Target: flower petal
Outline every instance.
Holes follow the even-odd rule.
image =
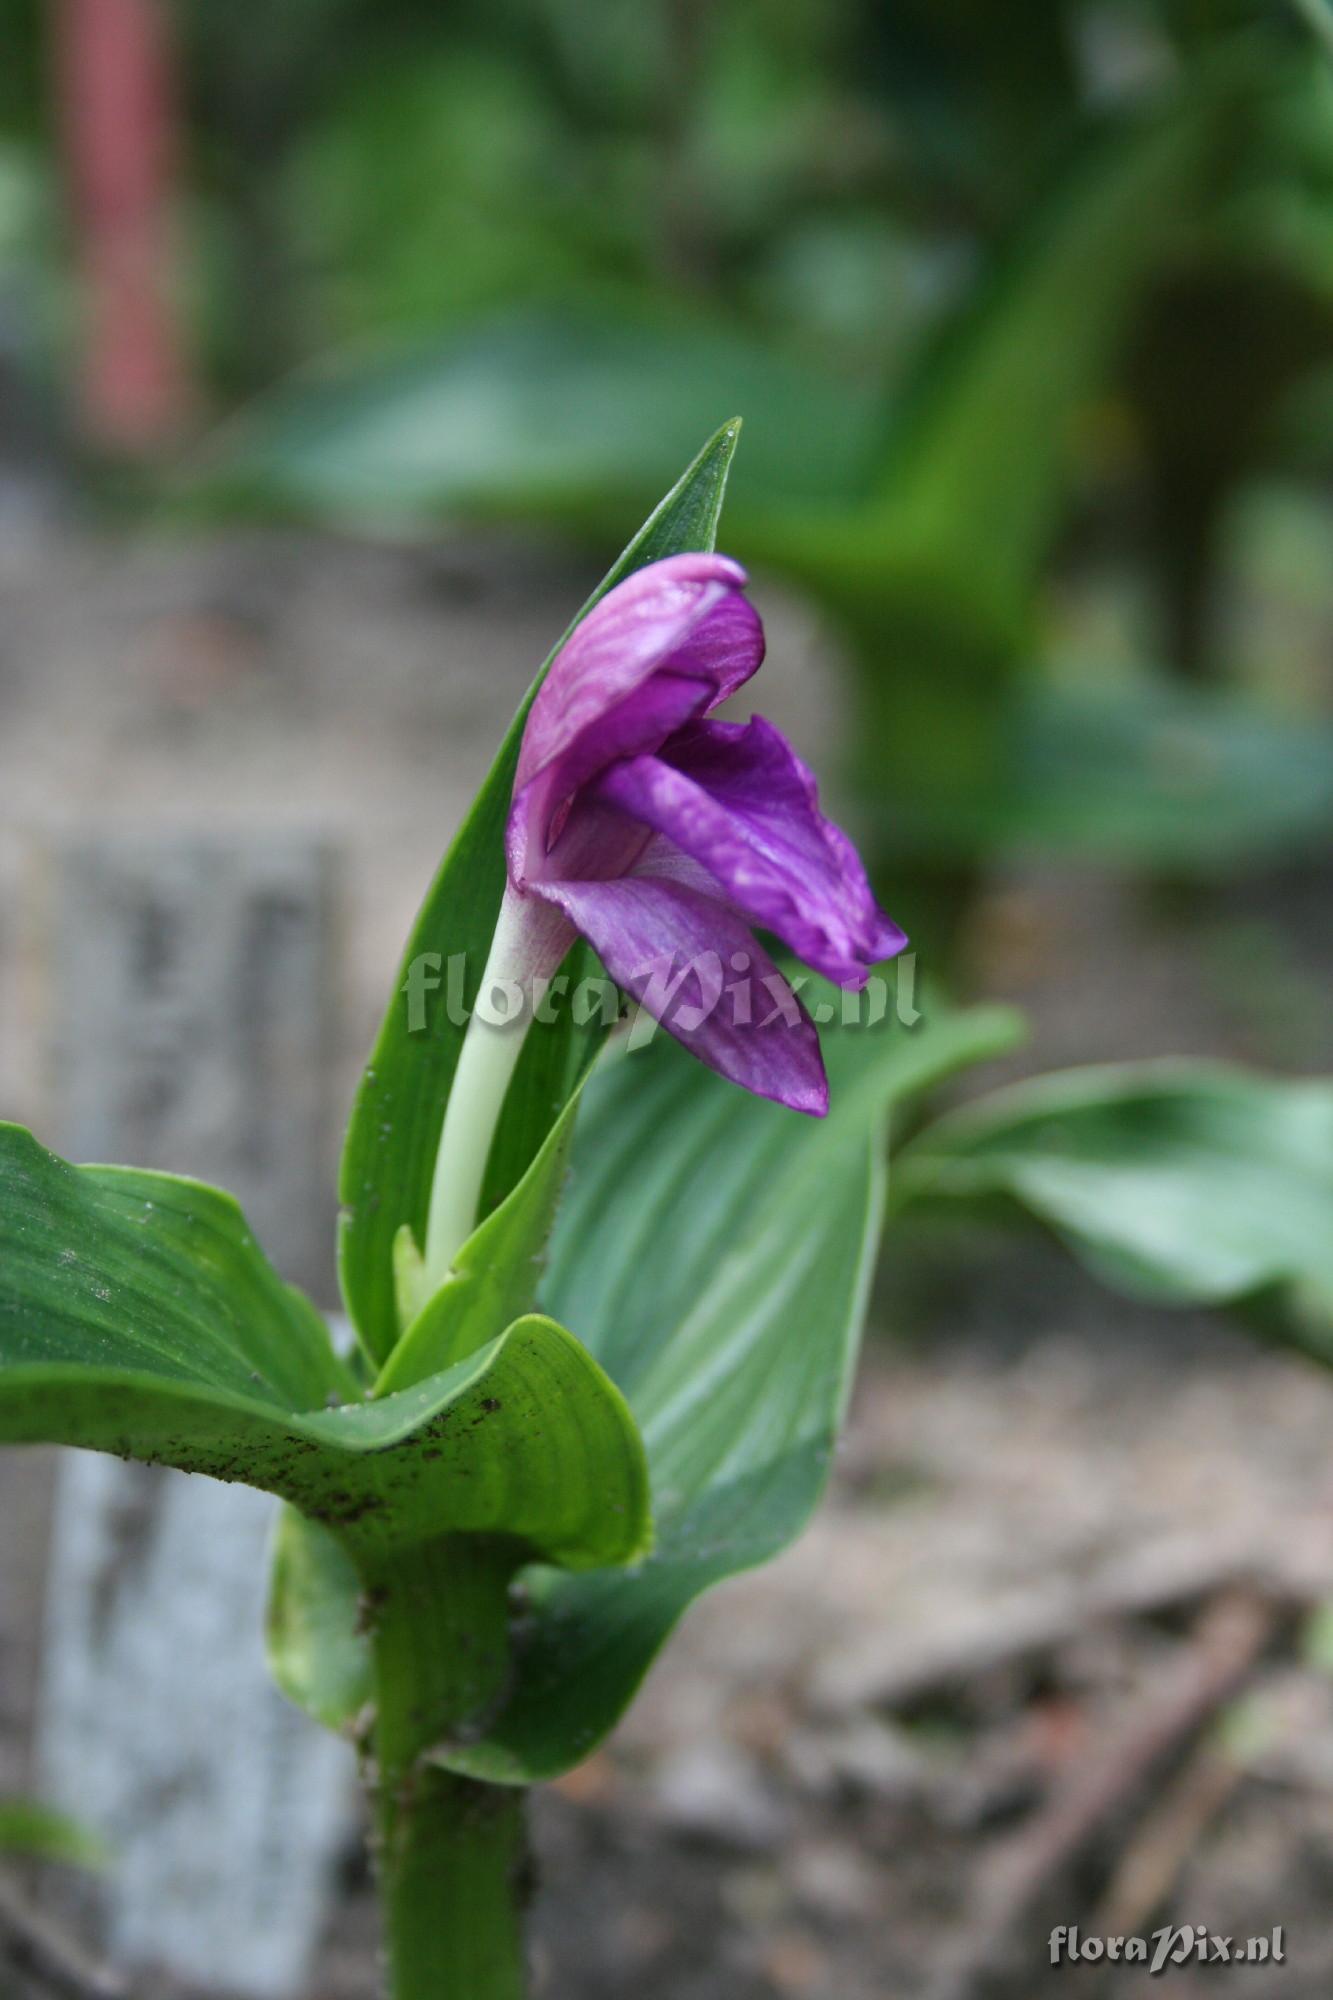
[[[535,885],[535,893],[562,910],[594,946],[611,976],[694,1055],[741,1087],[809,1114],[824,1116],[829,1102],[818,1033],[789,985],[733,908],[701,893],[691,879],[695,873],[688,861],[679,868],[657,842],[631,875],[608,881],[554,881]]]
[[[664,671],[654,674],[614,708],[589,726],[572,749],[515,791],[505,836],[510,879],[519,889],[542,874],[560,872],[552,849],[568,850],[564,817],[573,800],[572,821],[582,817],[584,798],[574,798],[584,780],[617,758],[637,755],[646,747],[656,748],[712,700],[711,683]],[[575,874],[620,872],[616,867],[585,869],[573,862],[563,872]]]
[[[654,837],[651,830],[586,790],[578,794],[558,825],[558,831],[549,849],[529,840],[525,818],[527,794],[518,795],[511,812],[505,837],[510,887],[523,894],[547,881],[565,879],[596,881],[624,875],[631,870]]]
[[[709,873],[725,896],[754,922],[776,933],[802,960],[841,985],[863,985],[872,965],[904,948],[906,936],[878,907],[856,850],[845,834],[819,812],[815,779],[778,730],[758,716],[747,725],[699,720],[681,731],[655,756],[639,756],[608,768],[597,781],[596,795],[668,839]]]
[[[745,569],[725,556],[696,555],[651,562],[615,586],[578,622],[550,664],[524,728],[513,790],[518,790],[557,761],[566,765],[565,793],[581,783],[610,756],[626,756],[649,745],[634,738],[632,709],[613,726],[614,746],[604,753],[596,740],[579,743],[660,671],[700,685],[676,693],[690,698],[685,714],[699,714],[723,701],[758,669],[766,649],[759,612],[745,598]],[[663,739],[652,735],[650,749]]]

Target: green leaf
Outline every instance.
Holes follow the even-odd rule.
[[[485,1738],[450,1754],[453,1767],[509,1783],[546,1778],[579,1761],[622,1714],[655,1654],[692,1598],[725,1577],[766,1560],[798,1535],[820,1493],[854,1363],[883,1187],[883,1114],[957,1069],[1003,1051],[1021,1030],[1008,1009],[935,1014],[915,1028],[830,1028],[825,1035],[834,1109],[826,1122],[809,1121],[724,1085],[662,1035],[647,1052],[617,1055],[588,1082],[544,1297],[562,1308],[629,1399],[648,1447],[657,1540],[640,1568],[580,1576],[576,1590],[549,1568],[528,1570],[517,1682],[510,1703]],[[275,1670],[286,1693],[327,1726],[352,1727],[370,1688],[369,1640],[360,1631],[355,1575],[308,1522],[290,1521],[287,1532],[307,1545],[286,1567],[272,1623],[283,1639]],[[834,1012],[842,997],[810,981],[804,996]]]
[[[0,1797],[0,1854],[94,1870],[104,1869],[110,1858],[109,1850],[98,1834],[60,1811],[31,1800]]]
[[[631,1403],[649,1453],[657,1535],[653,1554],[638,1568],[565,1579],[545,1566],[525,1573],[528,1608],[512,1697],[483,1740],[450,1752],[452,1768],[511,1783],[550,1776],[580,1760],[615,1723],[680,1614],[702,1590],[773,1555],[799,1534],[823,1486],[856,1355],[883,1196],[885,1110],[957,1068],[1008,1047],[1018,1030],[1014,1015],[994,1009],[931,1019],[910,1032],[898,1026],[829,1029],[825,1037],[834,1109],[826,1121],[810,1121],[725,1086],[665,1038],[609,1064],[589,1083],[543,1297],[570,1320]]]
[[[878,470],[877,491],[845,515],[811,509],[756,521],[733,517],[732,546],[793,574],[817,594],[846,636],[856,707],[851,749],[853,778],[866,806],[893,801],[883,817],[879,861],[912,854],[937,867],[937,830],[943,826],[949,854],[977,852],[955,829],[955,810],[967,821],[969,799],[993,794],[1004,778],[1010,694],[1031,655],[1037,590],[1078,464],[1086,414],[1105,390],[1130,318],[1197,210],[1227,91],[1191,75],[1166,114],[1117,122],[1097,131],[1051,175],[1049,188],[901,391]]]
[[[526,1315],[465,1361],[397,1394],[362,1403],[311,1307],[277,1278],[255,1247],[235,1202],[195,1183],[126,1169],[76,1168],[46,1152],[20,1127],[0,1126],[0,1441],[83,1445],[273,1490],[367,1555],[398,1550],[455,1530],[508,1534],[573,1565],[625,1562],[642,1549],[649,1532],[644,1453],[623,1399],[585,1349],[551,1319]]]
[[[1093,1068],[1048,1076],[1001,1091],[937,1122],[913,1141],[896,1164],[896,1204],[1001,1199],[1018,1204],[1051,1229],[1098,1275],[1127,1291],[1169,1304],[1219,1304],[1289,1287],[1333,1310],[1333,1084],[1273,1080],[1218,1064],[1164,1063]]]
[[[1211,193],[1209,169],[1235,119],[1236,80],[1224,66],[1198,65],[1147,115],[1090,120],[1074,155],[1055,160],[1046,191],[927,351],[895,380],[840,381],[716,324],[647,321],[610,302],[595,315],[529,308],[495,317],[410,361],[344,369],[284,390],[258,411],[214,476],[249,484],[252,499],[347,517],[406,512],[416,518],[538,519],[604,534],[663,477],[663,459],[701,408],[731,406],[747,411],[747,447],[728,503],[730,552],[793,578],[815,595],[840,629],[855,680],[854,778],[867,800],[892,799],[884,852],[931,851],[941,824],[954,854],[964,845],[951,816],[959,801],[1003,789],[1007,693],[1030,653],[1034,595],[1076,466],[1088,409],[1104,394],[1130,319]]]
[[[314,1409],[358,1395],[354,1381],[333,1352],[324,1322],[300,1292],[282,1282],[257,1247],[239,1206],[230,1195],[190,1179],[124,1167],[73,1167],[47,1151],[22,1127],[0,1123],[0,1381],[7,1390],[40,1372],[78,1378],[82,1371],[111,1370],[145,1379],[154,1395],[210,1393],[262,1409]]]
[[[997,762],[987,781],[953,792],[916,820],[918,837],[931,853],[969,853],[1004,846],[1081,852],[1130,862],[1207,869],[1316,840],[1333,822],[1333,732],[1325,725],[1267,714],[1254,701],[1145,680],[1119,688],[1036,686],[1008,699],[1000,722]]]
[[[342,520],[539,519],[609,533],[659,491],[697,440],[701,412],[737,408],[759,416],[740,478],[758,505],[792,493],[808,502],[855,491],[866,483],[878,429],[880,391],[787,358],[743,332],[695,314],[631,311],[614,297],[595,312],[555,303],[500,311],[435,344],[366,360],[360,355],[295,377],[262,400],[206,470],[201,490],[249,504]]]
[[[1231,81],[1194,75],[1165,112],[1089,128],[1075,159],[1060,158],[1043,199],[1026,215],[993,272],[954,321],[901,404],[866,539],[903,572],[966,586],[974,617],[978,603],[1003,625],[1025,613],[1069,474],[1077,419],[1104,380],[1131,313],[1207,187],[1206,175],[1222,112],[1235,97]]]
[[[430,889],[406,949],[392,998],[358,1093],[345,1143],[340,1180],[340,1273],[347,1308],[368,1355],[383,1364],[401,1334],[394,1287],[394,1241],[404,1225],[422,1242],[441,1125],[464,1030],[437,1004],[420,1033],[412,1030],[403,993],[409,965],[422,954],[435,954],[442,969],[455,954],[465,957],[464,1008],[471,1008],[484,968],[504,887],[503,836],[523,726],[544,666],[509,731],[495,763]],[[598,1025],[576,1026],[570,1010],[563,1010],[557,1023],[528,1040],[509,1091],[487,1172],[486,1197],[500,1201],[523,1174],[601,1038]],[[734,421],[716,434],[647,521],[584,608],[580,618],[614,584],[637,568],[675,552],[712,549],[739,424]]]
[[[367,1617],[363,1613],[363,1587],[353,1561],[334,1534],[289,1506],[282,1509],[274,1542],[265,1636],[268,1667],[281,1694],[333,1732],[352,1727],[374,1697],[374,1676]]]
[[[856,380],[791,357],[717,318],[631,309],[610,297],[591,312],[553,303],[498,312],[427,350],[333,363],[295,378],[264,399],[207,469],[201,488],[265,506],[340,519],[531,519],[602,532],[657,489],[694,436],[700,409],[742,408],[750,422],[731,511],[735,552],[789,565],[813,584],[873,599],[891,567],[938,583],[946,616],[957,578],[1007,625],[1028,593],[1068,471],[1073,423],[1100,381],[1134,302],[1188,215],[1216,129],[1219,92],[1194,80],[1168,114],[1096,128],[1074,161],[1061,157],[1048,190],[990,275],[901,382]]]
[[[537,1155],[516,1187],[473,1233],[453,1259],[453,1274],[413,1318],[380,1373],[375,1392],[379,1397],[410,1386],[454,1365],[494,1338],[532,1305],[568,1162],[579,1096],[577,1084]]]

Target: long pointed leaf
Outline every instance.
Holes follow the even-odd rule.
[[[544,667],[512,725],[493,767],[430,889],[405,951],[400,975],[359,1091],[345,1143],[341,1174],[340,1274],[347,1307],[367,1352],[383,1363],[399,1336],[393,1272],[393,1239],[405,1224],[419,1241],[424,1234],[435,1154],[464,1029],[437,1006],[423,1032],[413,1032],[402,991],[409,964],[423,954],[437,954],[441,966],[457,954],[465,958],[464,1008],[471,1008],[484,967],[504,886],[503,834],[524,721]],[[598,1043],[597,1026],[578,1027],[567,1011],[541,1035],[530,1035],[512,1087],[488,1168],[486,1199],[502,1199],[526,1169]],[[589,601],[581,616],[616,582],[639,567],[672,553],[712,549],[739,425],[734,421],[718,432],[649,518]]]

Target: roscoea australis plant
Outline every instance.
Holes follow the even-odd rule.
[[[791,1542],[819,1497],[844,1409],[883,1210],[890,1106],[1014,1040],[1009,1010],[888,1009],[878,965],[906,943],[874,898],[852,843],[821,813],[812,776],[772,725],[713,714],[760,666],[763,630],[739,567],[712,552],[737,425],[719,431],[642,528],[542,671],[425,899],[350,1118],[341,1174],[340,1279],[356,1348],[344,1358],[314,1305],[278,1278],[229,1195],[167,1174],[60,1161],[17,1125],[0,1127],[0,1440],[80,1445],[252,1485],[281,1497],[267,1640],[274,1676],[291,1700],[357,1744],[370,1800],[393,2000],[512,2000],[524,1991],[525,1790],[578,1764],[614,1725],[691,1599]],[[1272,1231],[1238,1262],[1234,1230],[1209,1262],[1207,1219],[1233,1184],[1237,1134],[1288,1164],[1287,1217],[1311,1202],[1311,1135],[1327,1104],[1210,1077],[1006,1101],[981,1124],[943,1125],[914,1142],[902,1184],[914,1201],[1001,1191],[1134,1275],[1217,1297],[1294,1274],[1301,1249]],[[1146,1093],[1174,1150],[1155,1157],[1151,1242],[1115,1191],[1135,1169],[1135,1132],[1117,1112]],[[1192,1210],[1183,1262],[1159,1226],[1165,1175],[1182,1188],[1212,1158],[1219,1173]],[[1075,1121],[1081,1175],[1060,1178]]]
[[[277,1539],[269,1639],[278,1684],[322,1721],[355,1737],[372,1799],[392,1994],[495,2000],[523,1990],[524,1786],[576,1763],[622,1711],[660,1641],[693,1594],[789,1540],[817,1496],[841,1406],[878,1217],[877,1129],[899,1051],[892,1037],[824,1053],[812,1013],[753,928],[851,992],[906,940],[877,907],[851,842],[821,814],[812,777],[774,727],[712,715],[761,665],[764,632],[739,567],[712,551],[737,425],[720,431],[645,525],[545,668],[428,895],[350,1121],[343,1171],[340,1270],[356,1351],[343,1359],[315,1307],[279,1280],[228,1195],[166,1174],[63,1163],[17,1126],[0,1136],[0,1437],[87,1445],[269,1489],[287,1503]],[[584,1086],[620,1012],[634,1008],[669,1031],[646,1051],[597,1066],[565,1226],[546,1261]],[[461,1018],[420,974],[446,958],[466,969]],[[564,964],[612,1005],[546,1005]],[[513,999],[507,1020],[485,1003],[500,988]]]

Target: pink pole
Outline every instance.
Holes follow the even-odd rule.
[[[145,457],[170,442],[183,424],[192,400],[172,284],[171,198],[176,160],[176,90],[172,55],[161,0],[54,0],[58,95],[82,301],[82,335],[78,393],[83,429],[94,445]]]

